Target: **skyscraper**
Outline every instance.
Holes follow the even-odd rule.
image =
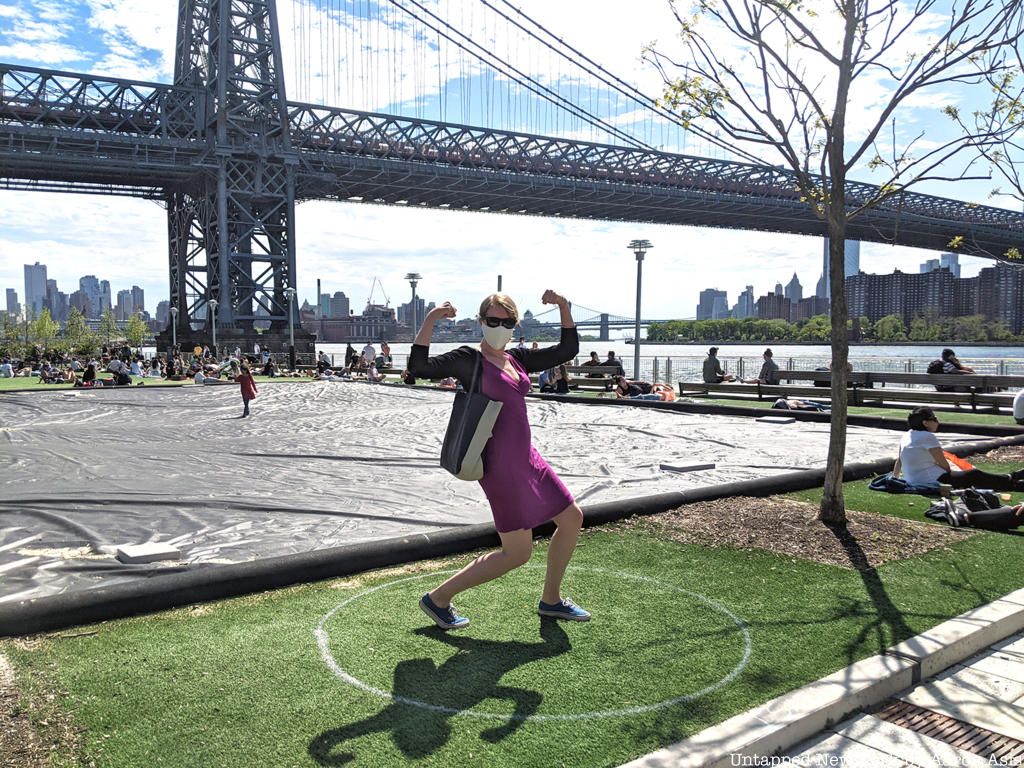
[[[101,316],[105,312],[112,309],[112,297],[110,283],[106,279],[99,282],[100,288]]]
[[[130,290],[121,290],[117,292],[117,298],[116,305],[114,309],[114,319],[120,322],[125,321],[132,315],[131,303],[132,299]]]
[[[844,244],[844,278],[856,275],[860,272],[860,241],[846,240]],[[823,273],[817,284],[816,295],[820,298],[831,298],[829,275],[829,256],[830,240],[827,236],[823,241]]]
[[[97,319],[103,315],[103,306],[101,300],[101,295],[100,284],[97,278],[93,275],[87,275],[80,278],[79,283],[79,290],[83,295],[84,301],[80,298],[78,302],[72,301],[72,306],[76,306],[86,315],[87,319]]]
[[[131,305],[130,314],[145,312],[144,290],[137,285],[133,285],[131,289]]]
[[[728,317],[728,313],[727,292],[714,289],[705,289],[700,292],[699,297],[699,303],[696,310],[696,320],[702,320],[720,319]]]
[[[792,278],[785,288],[783,293],[785,297],[789,299],[793,302],[799,302],[803,297],[802,290],[802,286],[798,279],[797,275],[795,271]]]
[[[6,291],[6,310],[8,314],[14,317],[20,317],[21,313],[21,307],[19,302],[17,293],[15,289],[7,288]]]
[[[738,319],[755,316],[755,305],[753,289],[753,285],[748,285],[743,293],[741,293],[733,310],[733,316]]]
[[[25,306],[27,315],[31,318],[39,317],[45,304],[47,289],[47,267],[37,262],[33,265],[24,265],[25,285]]]
[[[947,253],[942,254],[940,258],[940,268],[948,268],[955,278],[960,278],[961,275],[959,261],[959,255],[954,253]]]

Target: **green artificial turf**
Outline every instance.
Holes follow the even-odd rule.
[[[586,532],[569,571],[565,591],[595,614],[590,623],[554,623],[535,616],[546,544],[538,545],[531,565],[462,595],[456,604],[474,623],[459,633],[434,630],[415,603],[441,576],[438,572],[471,559],[431,563],[66,631],[31,644],[2,642],[36,721],[63,712],[84,730],[84,756],[63,756],[62,765],[132,766],[452,766],[614,766],[680,739],[1024,585],[1021,570],[991,566],[1021,558],[1019,538],[983,533],[909,561],[891,563],[867,574],[762,552],[677,544],[630,529]],[[393,702],[338,679],[321,657],[314,630],[324,620],[324,642],[336,664],[366,685],[422,704]],[[455,716],[448,709],[479,713]]]
[[[869,480],[858,480],[844,483],[843,491],[846,508],[852,510],[878,513],[913,520],[946,525],[926,518],[923,514],[933,500],[916,494],[893,494],[869,490]],[[1007,473],[1021,468],[1017,465],[1002,463],[973,463],[979,469],[998,474]],[[790,493],[787,497],[818,504],[821,499],[821,488]],[[1006,504],[1018,504],[1024,502],[1024,493],[1012,493]]]

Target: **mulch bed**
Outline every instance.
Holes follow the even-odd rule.
[[[1018,445],[1012,445],[1010,446],[1004,446],[988,452],[971,458],[981,461],[986,461],[1015,464],[1020,467],[1024,467],[1024,446]]]
[[[735,497],[727,499],[689,504],[663,514],[629,519],[621,525],[647,530],[673,541],[712,547],[724,546],[765,550],[773,553],[861,571],[873,569],[889,561],[906,559],[961,541],[975,532],[863,512],[847,511],[848,524],[845,529],[835,529],[817,520],[818,505],[777,497],[766,498]]]

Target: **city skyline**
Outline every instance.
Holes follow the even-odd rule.
[[[113,312],[117,321],[124,321],[138,311],[147,319],[151,317],[145,306],[145,290],[137,285],[116,291],[117,301],[113,302],[111,282],[93,275],[81,275],[77,281],[77,289],[70,292],[60,290],[59,280],[50,276],[47,265],[37,261],[33,264],[24,264],[23,293],[9,286],[5,286],[6,302],[2,310],[21,319],[35,319],[39,317],[43,309],[48,309],[53,319],[63,323],[72,307],[77,309],[88,319],[97,319],[109,310]]]

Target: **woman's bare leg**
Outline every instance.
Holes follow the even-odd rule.
[[[529,560],[532,552],[532,531],[527,528],[498,534],[502,543],[502,549],[480,556],[429,593],[430,599],[440,608],[447,608],[455,595],[468,589],[495,579],[524,564]]]
[[[542,601],[548,604],[560,603],[562,581],[568,564],[574,552],[583,520],[583,513],[577,504],[573,503],[554,518],[557,528],[552,537],[549,547]]]

